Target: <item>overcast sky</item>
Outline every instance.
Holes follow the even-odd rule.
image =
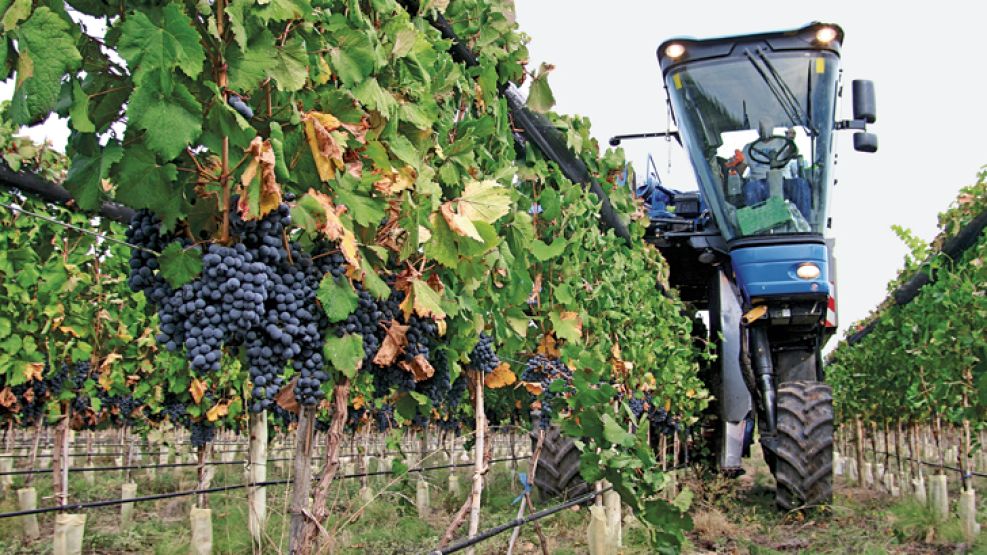
[[[846,34],[843,51],[844,84],[857,77],[876,81],[878,120],[870,129],[879,135],[880,149],[875,155],[853,152],[851,133],[838,133],[837,185],[832,199],[833,233],[837,240],[840,324],[842,329],[864,316],[886,296],[886,285],[901,265],[905,249],[890,227],[901,223],[930,241],[936,231],[936,215],[954,199],[959,188],[973,181],[980,166],[987,163],[987,111],[983,79],[987,45],[982,36],[987,7],[984,2],[928,2],[912,5],[849,1],[666,2],[621,0],[515,0],[520,28],[530,36],[531,69],[544,61],[557,66],[549,79],[561,112],[590,116],[596,136],[604,146],[609,135],[666,129],[665,99],[655,54],[658,43],[676,36],[708,37],[799,28],[812,20],[841,24]],[[628,159],[641,169],[649,152],[654,154],[666,185],[684,189],[695,188],[692,170],[673,142],[672,168],[667,168],[669,145],[661,140],[625,142]],[[29,131],[35,139],[50,138],[57,147],[64,147],[68,129],[55,121]],[[11,98],[10,82],[0,84],[0,98]],[[843,99],[842,118],[850,117],[850,98]]]
[[[516,0],[518,24],[530,37],[530,68],[546,61],[557,66],[549,79],[560,112],[589,116],[595,135],[605,148],[607,137],[620,133],[653,131],[666,129],[665,95],[655,54],[658,44],[674,36],[699,38],[795,29],[813,21],[837,23],[844,29],[843,58],[845,92],[840,117],[850,119],[849,81],[856,78],[875,80],[879,118],[869,130],[878,134],[880,147],[875,155],[853,152],[851,132],[838,133],[837,184],[831,203],[832,231],[837,241],[840,331],[864,316],[886,296],[886,285],[901,266],[906,250],[890,228],[894,224],[904,225],[930,241],[936,233],[936,216],[954,199],[960,187],[973,182],[979,168],[987,162],[987,106],[984,65],[987,43],[983,38],[987,2],[926,2],[906,5],[853,1],[666,2],[619,0]],[[649,152],[654,154],[664,183],[674,188],[695,189],[694,174],[683,156],[674,156],[671,171],[667,167],[669,145],[660,139],[624,142],[627,157],[641,169]]]

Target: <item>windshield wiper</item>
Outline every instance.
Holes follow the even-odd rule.
[[[768,71],[761,67],[749,51],[745,51],[745,55],[751,63],[794,126],[801,126],[809,130],[811,136],[815,136],[819,133],[814,127],[791,89],[760,49],[756,52]]]

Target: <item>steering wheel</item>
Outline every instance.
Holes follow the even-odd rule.
[[[798,149],[793,140],[783,136],[774,135],[763,139],[759,139],[751,143],[748,149],[750,157],[755,162],[768,165],[771,169],[779,169],[784,168],[786,164],[798,155]]]

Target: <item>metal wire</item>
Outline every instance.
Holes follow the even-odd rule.
[[[130,247],[131,248],[147,252],[155,255],[160,256],[159,252],[112,237],[67,223],[29,210],[2,202],[0,202],[0,205],[10,210],[15,213],[21,213],[49,223],[81,233]]]

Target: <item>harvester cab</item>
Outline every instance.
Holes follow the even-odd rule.
[[[682,193],[664,188],[654,178],[647,188],[652,218],[650,237],[670,263],[672,285],[699,310],[709,310],[709,338],[717,347],[717,359],[707,378],[717,402],[707,431],[720,468],[731,473],[741,468],[741,455],[751,440],[748,422],[755,417],[765,457],[778,482],[776,502],[784,509],[828,503],[831,498],[832,416],[831,392],[824,382],[821,349],[835,329],[835,264],[832,239],[828,239],[830,190],[833,184],[834,134],[841,129],[855,129],[854,146],[857,151],[876,152],[877,138],[864,129],[876,120],[873,86],[869,81],[853,82],[853,120],[837,121],[836,110],[841,88],[840,52],[844,32],[836,25],[815,23],[793,31],[704,40],[676,39],[662,43],[657,54],[676,131],[615,136],[610,144],[634,137],[674,136],[685,149],[694,170],[699,193]],[[662,210],[655,210],[655,199],[662,200]]]

